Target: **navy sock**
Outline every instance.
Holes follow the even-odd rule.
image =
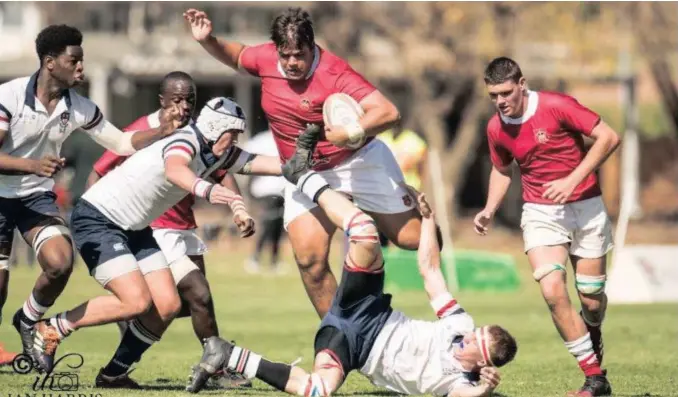
[[[120,344],[113,357],[103,370],[104,375],[113,377],[122,375],[127,372],[133,363],[139,361],[144,352],[150,348],[153,343],[159,341],[161,338],[155,335],[144,327],[137,318],[131,322],[122,339]]]

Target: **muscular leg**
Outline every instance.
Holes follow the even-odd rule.
[[[205,269],[204,260],[203,256],[189,256],[190,260],[198,266],[198,270],[194,270],[181,279],[177,286],[182,302],[182,308],[179,317],[191,316],[194,331],[200,343],[205,339],[210,337],[219,335],[215,314],[214,305],[209,285],[204,273]]]
[[[318,315],[322,318],[329,309],[337,286],[336,280],[330,268],[328,260],[331,236],[335,233],[336,228],[321,209],[316,207],[309,212],[303,214],[294,219],[288,226],[288,234],[305,289]]]
[[[114,355],[107,365],[101,370],[96,382],[100,386],[113,383],[116,378],[122,377],[126,378],[126,374],[133,363],[139,361],[144,352],[150,348],[155,342],[159,341],[162,335],[180,310],[180,301],[171,272],[168,267],[158,270],[152,271],[143,276],[151,296],[152,303],[151,308],[131,321]],[[153,256],[141,260],[153,260]],[[162,255],[158,253],[153,255]]]
[[[407,250],[417,250],[419,245],[419,240],[421,229],[421,216],[416,209],[412,209],[406,212],[393,214],[387,214],[364,211],[374,219],[380,232],[384,234],[386,238],[400,248]]]
[[[9,258],[11,254],[12,242],[0,243],[0,324],[2,321],[2,310],[7,299],[9,286],[9,280],[10,276],[9,271]]]
[[[569,351],[577,360],[580,367],[587,377],[602,374],[599,363],[594,353],[590,335],[583,320],[572,304],[567,291],[566,281],[565,264],[568,254],[567,245],[558,245],[556,246],[542,246],[530,249],[528,253],[528,259],[534,271],[535,278],[540,284],[543,296],[549,308],[555,325]]]
[[[600,365],[602,363],[604,353],[603,348],[601,326],[604,319],[607,306],[607,298],[604,289],[606,274],[606,257],[596,258],[584,258],[572,255],[571,254],[570,259],[575,271],[576,285],[580,301],[582,305],[582,310],[581,314],[592,340],[594,349],[598,358]]]

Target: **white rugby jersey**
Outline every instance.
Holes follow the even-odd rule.
[[[7,131],[0,152],[11,156],[38,160],[49,154],[59,158],[62,144],[73,131],[80,128],[88,132],[101,123],[105,119],[95,104],[72,89],[63,91],[61,99],[50,116],[36,96],[37,78],[38,72],[31,76],[19,78],[0,85],[0,130]],[[0,171],[0,197],[11,198],[24,197],[37,192],[52,190],[54,183],[53,179],[36,175],[10,171]]]
[[[197,175],[203,177],[203,173],[218,160],[207,146],[195,125],[189,125],[133,154],[123,163],[108,173],[85,192],[82,198],[90,203],[115,224],[125,230],[141,230],[185,197],[189,193],[168,181],[165,175],[165,159],[172,155],[180,155],[190,159],[189,167]],[[250,155],[234,145],[222,157],[224,170],[240,170]]]
[[[454,388],[464,385],[475,385],[470,376],[453,355],[453,346],[461,340],[461,336],[475,329],[473,319],[465,312],[449,315],[434,322],[409,319],[401,312],[393,311],[374,343],[367,360],[360,372],[368,377],[374,385],[385,388],[398,393],[414,395],[421,394],[431,394],[439,396],[447,396]]]

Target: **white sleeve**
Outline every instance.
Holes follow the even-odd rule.
[[[9,131],[11,120],[16,111],[17,103],[17,99],[13,89],[9,83],[4,84],[0,85],[0,130]]]
[[[80,113],[82,118],[80,127],[84,130],[88,132],[96,127],[105,120],[97,105],[90,100],[83,97],[79,96],[77,97]]]
[[[133,133],[125,133],[101,116],[101,120],[97,121],[93,119],[94,126],[88,129],[83,126],[83,130],[91,136],[93,140],[105,148],[118,155],[124,156],[128,156],[135,153],[136,151],[132,144],[132,139]]]
[[[190,162],[198,153],[199,144],[195,138],[190,134],[175,133],[171,138],[167,139],[162,151],[163,160],[166,160],[169,156],[178,155],[187,158]]]

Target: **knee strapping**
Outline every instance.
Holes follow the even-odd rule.
[[[534,279],[538,282],[549,274],[555,271],[561,271],[565,272],[566,271],[565,267],[560,264],[553,263],[551,264],[544,264],[539,266],[533,273]]]
[[[359,211],[354,214],[344,219],[344,230],[350,242],[363,242],[379,244],[379,237],[375,222],[370,216],[361,211]]]
[[[8,255],[0,254],[0,270],[8,270],[10,269],[9,264],[9,259],[10,259]]]
[[[72,240],[71,235],[69,230],[66,226],[62,225],[50,225],[43,228],[37,233],[33,240],[32,245],[36,255],[38,255],[39,251],[46,241],[54,237],[60,236],[64,236],[69,242]]]
[[[580,274],[577,273],[575,279],[575,283],[577,290],[583,294],[590,295],[597,295],[604,292],[606,280],[606,275],[596,276],[592,276]]]
[[[315,373],[306,376],[305,380],[301,382],[299,389],[297,393],[299,396],[306,397],[321,397],[330,396],[330,391],[326,383],[319,374]]]

